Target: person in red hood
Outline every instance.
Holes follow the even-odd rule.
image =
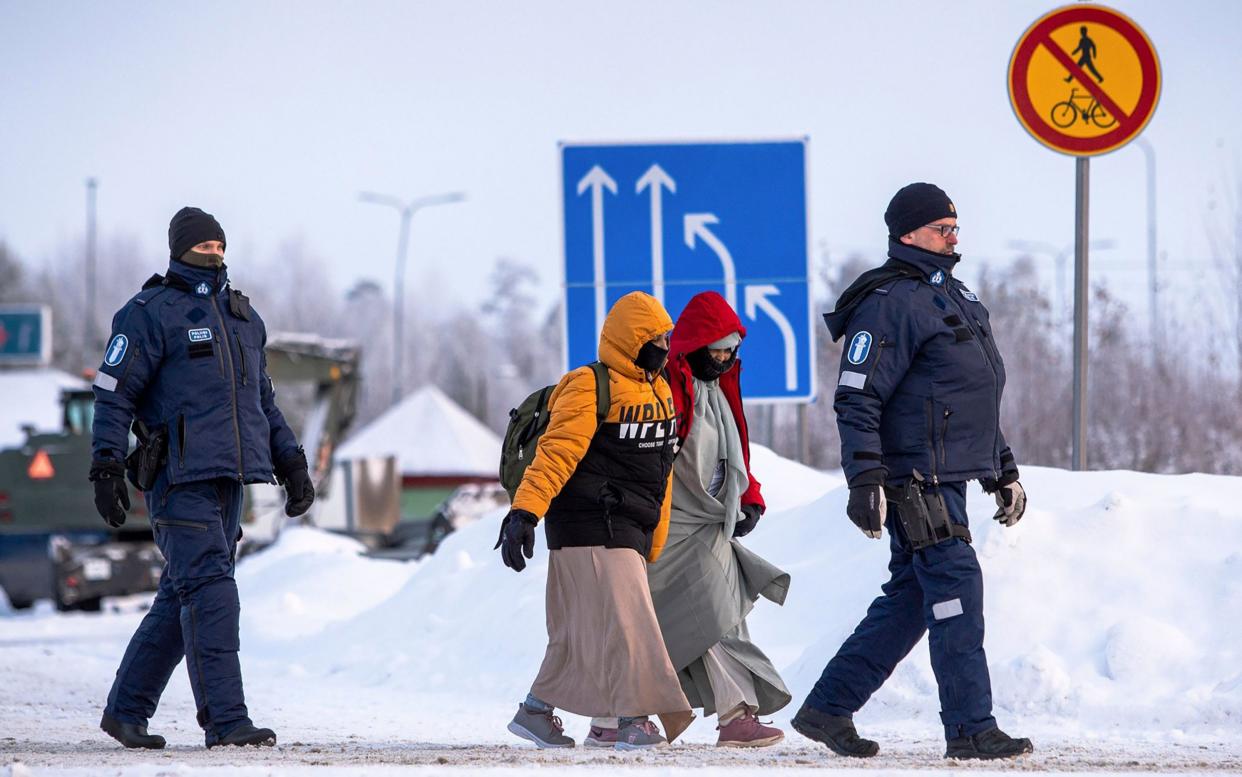
[[[749,440],[741,396],[738,351],[746,331],[733,308],[716,292],[702,292],[690,300],[673,329],[667,374],[675,408],[679,449],[672,480],[672,505],[667,539],[661,562],[648,568],[649,585],[666,648],[690,704],[718,717],[718,746],[759,747],[782,741],[783,732],[761,723],[756,716],[774,713],[789,703],[791,696],[769,659],[749,639],[745,618],[760,595],[783,604],[790,576],[736,541],[754,529],[765,509],[759,483],[750,472]]]

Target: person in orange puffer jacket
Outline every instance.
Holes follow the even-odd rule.
[[[647,583],[647,564],[658,561],[667,535],[676,430],[673,401],[662,371],[667,358],[672,320],[655,297],[636,291],[619,299],[604,320],[598,355],[608,371],[611,403],[606,417],[599,423],[594,372],[588,365],[565,374],[548,400],[550,419],[502,526],[499,546],[505,563],[519,572],[533,555],[535,527],[543,516],[549,552],[546,611],[549,642],[537,679],[507,728],[540,747],[574,747],[553,708],[596,718],[586,745],[636,749],[668,744],[648,716],[658,714],[671,741],[694,719],[665,649]]]

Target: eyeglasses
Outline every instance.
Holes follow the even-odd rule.
[[[956,225],[929,224],[922,227],[937,230],[942,238],[946,238],[951,234],[955,236],[960,232],[960,227]]]

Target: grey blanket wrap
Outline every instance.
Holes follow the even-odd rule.
[[[739,497],[748,483],[738,430],[718,383],[694,380],[694,421],[674,467],[672,512],[668,540],[659,561],[647,567],[651,595],[669,656],[689,702],[709,715],[717,711],[702,658],[710,648],[718,643],[754,676],[760,714],[769,714],[784,707],[792,697],[769,659],[750,641],[744,620],[760,596],[782,605],[788,592],[790,576],[731,537],[740,511]],[[726,469],[724,481],[716,497],[707,491],[723,459]]]

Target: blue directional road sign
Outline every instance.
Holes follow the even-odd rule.
[[[619,297],[638,289],[659,298],[675,320],[690,298],[705,289],[720,292],[739,314],[748,332],[741,352],[745,363],[744,393],[747,399],[809,401],[815,394],[813,332],[810,301],[805,172],[807,141],[795,140],[688,144],[561,144],[566,292],[565,303],[567,369],[597,359],[598,335],[606,312]]]
[[[42,305],[13,305],[0,305],[0,365],[46,366],[50,362],[51,352],[51,312],[49,307]]]

